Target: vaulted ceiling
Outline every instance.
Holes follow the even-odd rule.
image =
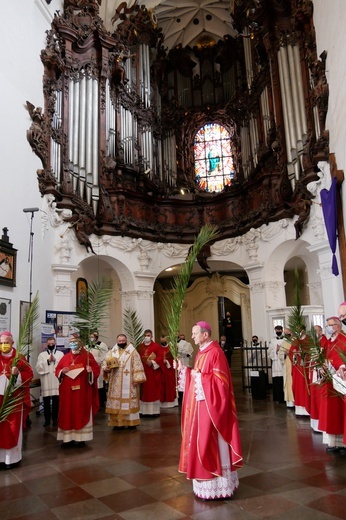
[[[170,49],[179,44],[183,47],[188,46],[193,47],[199,39],[206,37],[212,38],[216,41],[223,38],[226,34],[235,35],[236,33],[232,26],[232,19],[231,14],[233,1],[229,0],[142,0],[137,3],[146,6],[148,10],[152,10],[154,18],[165,36],[165,47]],[[121,0],[106,0],[100,10],[108,20],[112,17],[117,8],[123,3]],[[134,2],[128,1],[127,3],[130,7]]]

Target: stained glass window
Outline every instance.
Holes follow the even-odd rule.
[[[230,186],[235,175],[232,152],[230,134],[222,125],[212,123],[204,125],[197,133],[195,137],[194,144],[195,178],[196,182],[204,191],[211,192],[221,192],[226,186]]]

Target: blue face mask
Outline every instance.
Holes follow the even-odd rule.
[[[70,342],[69,346],[72,352],[76,352],[79,348],[79,344],[75,342]]]

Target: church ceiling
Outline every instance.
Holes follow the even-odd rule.
[[[231,13],[231,7],[232,1],[228,0],[166,0],[162,1],[152,0],[141,0],[140,4],[145,5],[147,9],[153,12],[154,18],[158,25],[162,30],[165,37],[165,47],[170,49],[179,44],[184,47],[188,46],[193,47],[197,40],[204,36],[210,36],[216,41],[223,38],[226,34],[236,35],[236,31],[233,28]],[[105,13],[112,13],[122,4],[122,0],[107,0],[105,7],[107,6]],[[134,2],[128,2],[129,7]]]

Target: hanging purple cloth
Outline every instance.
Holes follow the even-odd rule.
[[[325,225],[329,242],[333,254],[332,265],[332,273],[337,277],[339,273],[337,261],[335,253],[336,252],[337,234],[337,199],[336,195],[337,181],[336,177],[333,176],[331,186],[329,190],[325,189],[321,190],[320,194]]]

